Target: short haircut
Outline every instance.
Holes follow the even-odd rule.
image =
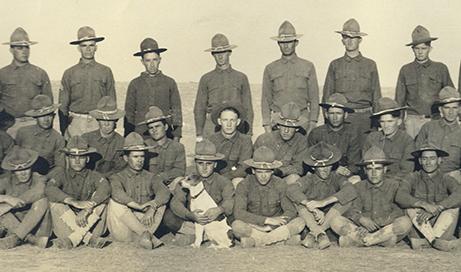
[[[240,117],[240,115],[238,111],[233,107],[227,107],[222,110],[221,111],[219,115],[219,119],[221,116],[222,112],[226,111],[226,110],[234,112],[237,116],[239,119]]]

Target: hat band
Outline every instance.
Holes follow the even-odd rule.
[[[212,50],[214,51],[221,51],[228,50],[226,49],[230,46],[228,45],[226,45],[224,46],[213,47]]]
[[[103,115],[103,119],[109,120],[111,118],[107,115],[112,114],[116,114],[118,110],[119,109],[116,109],[112,111],[105,111],[97,110],[97,112]]]
[[[142,52],[149,51],[158,50],[158,48],[146,48],[141,50]]]
[[[323,164],[320,166],[326,166],[326,162],[330,161],[333,157],[334,155],[332,152],[331,155],[326,159],[321,160],[317,159],[311,155],[311,159],[317,162],[314,164],[314,168],[316,166],[319,166],[319,164]]]
[[[283,39],[287,38],[296,37],[296,34],[279,34],[279,38]]]
[[[196,156],[207,157],[211,158],[215,158],[216,156],[216,154],[196,154]]]
[[[260,165],[256,168],[272,168],[273,163],[263,162],[254,162],[255,164],[259,164]]]
[[[332,107],[338,107],[342,108],[346,107],[342,104],[334,102],[330,103],[327,103]]]
[[[79,155],[80,153],[84,153],[88,151],[88,149],[81,149],[75,148],[71,148],[70,150],[69,148],[69,153],[76,153],[74,154]]]
[[[93,39],[97,37],[94,36],[86,36],[78,39],[79,41],[84,40]]]
[[[446,103],[454,101],[459,101],[460,99],[461,98],[451,97],[450,98],[444,99],[441,100],[442,103]]]
[[[143,143],[142,145],[135,145],[125,146],[124,149],[144,149],[146,147]]]
[[[301,118],[295,119],[284,118],[281,114],[280,112],[279,115],[280,119],[284,122],[284,125],[289,126],[291,125],[296,126],[296,122],[299,122]]]
[[[35,112],[39,113],[43,113],[43,112],[51,110],[53,107],[53,105],[49,105],[51,106],[47,106],[43,107],[40,109],[35,110]]]
[[[17,170],[21,168],[26,168],[27,164],[29,164],[30,163],[32,159],[30,158],[29,160],[24,163],[20,164],[14,164],[10,162],[9,163],[10,166],[14,168],[14,170]]]

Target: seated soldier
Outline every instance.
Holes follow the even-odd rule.
[[[383,150],[386,156],[386,157],[394,163],[388,166],[388,174],[401,176],[407,173],[414,171],[414,163],[412,160],[411,152],[415,150],[415,145],[413,139],[406,132],[399,128],[402,123],[402,110],[407,107],[399,107],[395,101],[387,97],[383,97],[378,101],[377,112],[373,113],[372,118],[378,119],[381,130],[379,131],[372,132],[367,136],[362,148],[363,154],[373,146],[376,146]]]
[[[314,128],[308,136],[308,146],[310,147],[322,141],[328,144],[333,145],[339,149],[342,155],[342,156],[339,162],[339,166],[337,170],[338,174],[345,176],[350,176],[359,172],[359,168],[354,164],[360,162],[361,156],[360,150],[361,142],[361,138],[357,129],[350,124],[346,124],[345,121],[349,113],[353,113],[355,111],[347,106],[347,99],[342,94],[336,93],[331,95],[325,103],[319,105],[325,109],[325,124],[321,126]]]
[[[331,145],[321,142],[309,148],[304,155],[304,163],[310,167],[313,171],[300,179],[295,183],[288,186],[286,193],[287,197],[295,204],[299,214],[304,220],[310,232],[303,241],[302,245],[308,248],[315,248],[324,249],[330,246],[330,242],[325,232],[330,226],[331,219],[346,212],[350,207],[352,202],[356,197],[356,192],[352,184],[343,176],[332,170],[337,164],[341,157],[340,150]]]
[[[60,152],[65,146],[65,141],[61,134],[54,129],[53,128],[53,121],[55,117],[55,111],[59,108],[60,104],[52,104],[52,101],[50,97],[46,95],[38,95],[32,100],[31,105],[32,109],[26,112],[25,115],[32,117],[36,120],[36,124],[28,126],[22,127],[18,130],[15,141],[17,145],[27,149],[31,149],[39,152],[40,157],[37,162],[36,166],[39,173],[45,174],[56,165],[63,167],[65,166],[64,154]]]
[[[448,152],[449,156],[443,159],[443,163],[440,165],[439,169],[443,174],[448,173],[460,183],[461,183],[461,174],[460,170],[461,160],[461,126],[459,123],[459,117],[461,97],[458,91],[452,87],[446,86],[439,93],[439,100],[433,104],[437,106],[442,118],[424,124],[415,139],[416,148],[420,148],[425,144],[429,142],[434,144],[438,147]]]
[[[306,117],[302,116],[299,108],[297,104],[291,102],[286,104],[281,108],[281,112],[273,114],[272,119],[277,123],[278,130],[267,132],[259,136],[255,142],[254,149],[255,150],[262,146],[265,146],[272,150],[275,155],[275,159],[281,161],[283,166],[277,167],[274,171],[273,175],[283,178],[288,185],[296,181],[303,174],[302,155],[307,147],[306,136],[305,136],[298,132],[301,127],[306,125],[308,121]]]
[[[122,148],[124,139],[120,134],[115,131],[118,119],[122,118],[125,114],[124,110],[117,109],[117,107],[115,99],[109,96],[105,96],[98,102],[97,109],[88,113],[98,121],[99,129],[83,134],[82,138],[87,141],[88,145],[96,149],[97,151],[102,157],[101,159],[95,162],[95,170],[108,178],[113,174],[122,171],[126,166],[126,161],[123,160],[122,155],[118,150]]]
[[[246,119],[246,110],[244,105],[239,102],[225,102],[225,103],[215,106],[211,113],[211,121],[218,127],[220,127],[220,131],[210,135],[208,139],[216,146],[217,152],[225,155],[224,159],[218,162],[217,171],[219,173],[223,176],[231,180],[235,188],[240,181],[248,174],[246,172],[247,166],[242,162],[252,157],[252,144],[250,136],[244,135],[237,130],[239,124]]]
[[[297,213],[295,207],[285,195],[287,184],[281,179],[273,175],[274,170],[282,166],[282,162],[275,159],[275,155],[269,148],[262,146],[255,151],[252,158],[244,162],[252,168],[252,174],[248,175],[242,182],[238,184],[236,191],[234,212],[236,220],[232,224],[232,229],[234,234],[241,242],[241,247],[249,247],[270,245],[291,239],[291,243],[299,245],[300,239],[299,233],[304,229],[305,225],[304,221],[301,217],[296,217]]]
[[[151,106],[145,116],[145,120],[137,125],[146,124],[147,126],[147,130],[151,138],[145,140],[146,145],[150,146],[148,159],[149,167],[149,171],[160,176],[165,184],[171,188],[176,184],[180,177],[184,176],[186,171],[186,162],[184,145],[167,137],[167,133],[169,126],[167,119],[171,117],[171,115],[165,116],[162,110],[155,106]],[[170,184],[174,184],[171,187]]]
[[[200,177],[203,183],[205,190],[215,202],[218,207],[209,209],[203,213],[199,211],[190,211],[191,195],[185,192],[181,186],[176,185],[173,192],[173,197],[170,203],[170,209],[166,210],[164,218],[164,225],[171,231],[176,234],[176,242],[180,245],[187,245],[192,243],[195,239],[195,223],[206,224],[215,220],[220,221],[227,217],[228,224],[232,222],[232,218],[234,203],[234,188],[231,181],[215,172],[214,171],[218,161],[224,158],[224,155],[217,153],[215,146],[208,139],[204,139],[200,142],[197,142],[195,150],[195,164],[197,173]]]
[[[377,245],[393,247],[399,241],[407,235],[411,228],[411,220],[397,204],[395,199],[399,186],[399,181],[393,177],[388,177],[384,175],[388,165],[393,163],[386,159],[384,152],[379,148],[375,146],[367,151],[363,157],[363,162],[359,163],[358,166],[363,166],[367,179],[354,184],[357,192],[357,198],[353,201],[352,206],[347,215],[348,218],[342,216],[338,216],[332,219],[330,224],[333,231],[340,235],[339,242],[339,247],[360,246],[368,246]]]
[[[404,177],[397,195],[396,200],[403,208],[407,208],[407,213],[412,220],[414,226],[409,235],[411,244],[413,249],[419,249],[423,247],[429,247],[431,242],[436,249],[446,251],[450,251],[461,248],[460,240],[454,240],[454,234],[458,221],[459,207],[461,203],[461,187],[456,180],[447,174],[443,174],[439,168],[443,161],[442,157],[447,157],[448,153],[440,149],[431,143],[423,145],[420,149],[411,153],[415,157],[416,157],[421,165],[422,169],[417,172],[409,173]]]
[[[15,144],[13,138],[5,131],[13,124],[15,120],[12,116],[5,112],[0,105],[0,165],[7,154],[8,154]],[[2,174],[4,170],[0,168],[0,174]],[[7,117],[9,116],[10,118]]]
[[[86,167],[90,159],[90,154],[96,153],[96,149],[88,146],[87,142],[80,136],[73,136],[62,151],[66,154],[67,168],[56,167],[49,174],[50,179],[48,182],[45,191],[49,201],[54,233],[58,238],[52,242],[60,248],[70,249],[79,245],[82,241],[87,245],[97,248],[103,248],[107,243],[107,239],[100,237],[105,231],[106,212],[106,200],[110,197],[111,189],[109,183],[103,175]]]
[[[142,136],[135,132],[131,132],[126,138],[122,150],[124,152],[123,159],[128,163],[128,167],[124,170],[112,176],[110,179],[112,190],[112,199],[109,201],[107,218],[108,228],[113,238],[119,241],[128,242],[139,240],[139,245],[147,250],[161,246],[163,243],[158,239],[154,235],[162,220],[165,210],[165,205],[168,201],[170,197],[170,193],[167,187],[163,184],[163,180],[160,176],[147,171],[143,169],[146,150],[151,147],[145,146]],[[136,188],[144,188],[141,190]]]
[[[15,247],[26,241],[31,242],[42,248],[46,247],[48,239],[51,234],[51,219],[48,211],[49,205],[44,193],[46,181],[46,177],[35,172],[31,169],[38,157],[38,152],[32,150],[20,148],[19,146],[14,146],[11,151],[5,158],[2,163],[2,168],[11,171],[11,175],[0,178],[0,235],[3,236],[6,229],[10,235],[5,238],[0,239],[0,249],[7,249]]]

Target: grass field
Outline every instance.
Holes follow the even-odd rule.
[[[460,271],[461,261],[458,253],[445,253],[430,249],[414,251],[404,242],[399,243],[394,249],[376,247],[368,248],[354,248],[342,249],[335,245],[323,251],[309,250],[301,247],[279,246],[274,246],[262,248],[244,249],[238,247],[222,250],[209,249],[204,245],[198,250],[187,247],[177,247],[171,244],[171,235],[162,238],[167,245],[149,252],[138,248],[133,244],[113,243],[101,250],[85,247],[81,247],[68,251],[59,250],[55,247],[48,248],[43,250],[29,245],[25,245],[10,250],[0,251],[0,271],[184,271]],[[195,130],[193,116],[193,106],[197,87],[197,83],[179,83],[179,87],[182,100],[184,121],[183,138],[181,142],[185,145],[188,158],[189,172],[193,169],[193,160],[191,156],[194,152],[195,140]],[[254,132],[256,136],[263,132],[260,115],[260,103],[261,85],[252,85],[253,102],[256,119]],[[118,105],[123,109],[127,83],[117,83]],[[383,95],[393,97],[393,88],[383,88]],[[54,82],[53,87],[56,100],[59,83]],[[120,122],[117,129],[122,133],[123,126]]]

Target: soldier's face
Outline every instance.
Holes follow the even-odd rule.
[[[140,171],[143,169],[145,158],[145,151],[130,151],[128,155],[125,155],[123,156],[125,161],[127,161],[128,165],[131,169],[136,171]]]
[[[295,134],[298,129],[297,127],[291,127],[285,126],[278,124],[280,125],[278,125],[281,137],[284,141],[287,141],[294,137]]]
[[[459,113],[459,102],[454,102],[445,104],[444,105],[439,107],[439,111],[441,115],[447,122],[452,123],[456,121],[458,117]]]
[[[270,180],[273,174],[274,170],[270,169],[258,169],[252,168],[252,171],[258,181],[261,185],[267,185]]]
[[[14,60],[20,63],[27,63],[30,53],[30,47],[28,46],[12,46],[14,47],[10,48],[10,52],[12,53]]]
[[[328,165],[330,166],[320,166],[313,168],[315,169],[315,173],[320,179],[325,180],[329,178],[332,169],[332,165]]]
[[[83,170],[86,166],[89,161],[89,156],[85,155],[68,155],[67,158],[68,163],[69,167],[73,169],[74,171],[79,172]]]
[[[27,169],[14,171],[14,174],[21,183],[24,183],[30,180],[32,173],[31,167]]]
[[[50,129],[52,126],[55,115],[53,112],[52,114],[44,115],[46,116],[41,116],[36,118],[37,124],[39,127],[46,130],[46,129]]]
[[[412,47],[416,60],[420,62],[424,62],[428,60],[429,56],[430,51],[431,53],[432,47],[425,44],[426,43],[422,43]]]
[[[90,60],[94,59],[95,53],[97,50],[97,46],[95,41],[84,41],[86,42],[82,42],[78,45],[78,49],[81,54],[81,56],[83,59]]]
[[[378,185],[378,186],[382,184],[384,180],[384,174],[387,169],[383,164],[370,164],[365,166],[365,171],[369,182],[374,185]]]
[[[342,42],[345,47],[346,51],[350,51],[349,52],[358,50],[359,48],[360,42],[361,44],[362,38],[360,37],[351,37],[346,35],[342,35]]]
[[[168,125],[165,124],[161,121],[155,121],[157,122],[150,123],[146,126],[148,127],[148,131],[153,140],[158,141],[166,137],[166,134],[168,129]]]
[[[141,59],[142,64],[145,66],[147,72],[152,75],[156,74],[158,72],[160,63],[161,62],[161,58],[158,54],[154,52],[150,52],[143,55]]]
[[[341,127],[344,123],[345,118],[347,113],[341,108],[334,107],[330,107],[327,112],[326,117],[328,120],[328,122],[332,128],[337,128]]]
[[[220,118],[218,118],[218,124],[221,125],[221,131],[226,135],[230,135],[234,134],[236,130],[238,125],[239,125],[241,120],[239,119],[237,114],[231,110],[225,110],[221,112]]]
[[[429,174],[435,172],[438,168],[439,166],[442,162],[442,158],[437,155],[436,151],[423,151],[419,159],[420,164],[425,172]]]
[[[213,56],[216,62],[217,66],[222,67],[224,67],[228,65],[230,61],[230,59],[231,51],[226,51],[222,52],[216,52],[212,53]]]
[[[98,120],[100,131],[103,136],[112,134],[114,132],[116,125],[117,120]]]
[[[207,178],[211,176],[213,173],[215,166],[216,168],[217,163],[214,161],[198,160],[198,159],[195,161],[197,173],[203,178]]]
[[[383,132],[386,137],[392,137],[397,131],[399,126],[402,122],[402,120],[401,119],[397,117],[393,117],[392,114],[385,114],[381,116],[380,117],[379,123],[382,130]]]
[[[291,41],[285,42],[279,41],[278,44],[280,48],[282,55],[286,56],[290,56],[294,54],[295,52],[296,46],[297,46],[299,42],[298,40],[293,40],[295,41]]]

